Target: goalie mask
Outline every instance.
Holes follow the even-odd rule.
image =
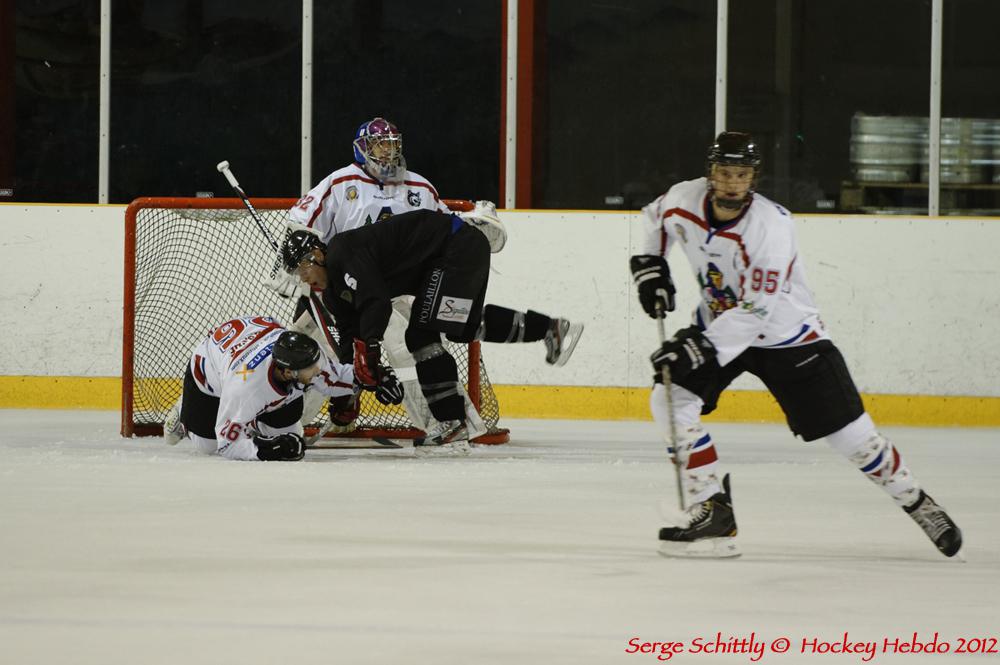
[[[310,337],[303,333],[285,330],[278,338],[273,347],[272,354],[274,364],[279,368],[296,371],[308,368],[316,364],[320,359],[320,351],[318,343]]]
[[[301,262],[315,250],[319,249],[325,252],[327,248],[316,234],[304,229],[298,229],[289,234],[282,246],[281,250],[283,266],[288,274],[296,274]]]
[[[706,174],[710,199],[718,206],[731,210],[738,210],[751,201],[756,186],[762,160],[761,156],[753,139],[749,134],[738,132],[722,132],[709,147],[707,157]]]
[[[402,134],[393,123],[381,117],[377,117],[362,124],[358,129],[353,143],[354,159],[371,176],[384,183],[396,184],[402,181],[406,170],[406,166],[402,150]]]

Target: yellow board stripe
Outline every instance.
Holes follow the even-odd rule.
[[[497,385],[495,389],[503,418],[541,418],[595,420],[649,420],[649,388]],[[865,394],[864,398],[867,409],[877,423],[887,425],[1000,427],[1000,397]],[[39,409],[83,409],[120,410],[121,380],[116,377],[66,377],[0,376],[0,408]],[[709,422],[784,422],[784,415],[770,394],[760,391],[729,391],[723,395],[717,411],[705,419]],[[174,395],[176,380],[162,380]]]

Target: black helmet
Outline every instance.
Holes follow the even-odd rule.
[[[300,229],[290,233],[282,246],[281,251],[283,264],[287,272],[294,273],[302,260],[315,249],[326,251],[326,247],[317,235],[304,229]]]
[[[708,148],[706,168],[706,173],[709,194],[714,202],[723,208],[734,210],[740,209],[751,201],[755,191],[762,161],[761,156],[751,135],[746,133],[738,132],[722,132]],[[713,165],[734,166],[747,166],[753,169],[752,178],[745,196],[739,200],[720,197],[716,197],[714,193],[713,176]]]
[[[746,133],[738,132],[722,132],[709,147],[707,157],[709,167],[713,164],[751,166],[758,171],[762,162],[761,156],[751,135]]]
[[[274,345],[272,353],[275,364],[282,369],[299,370],[309,367],[317,362],[320,358],[320,351],[318,343],[310,337],[303,333],[285,330],[279,337]]]

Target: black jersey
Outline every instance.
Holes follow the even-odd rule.
[[[403,295],[417,295],[427,273],[441,261],[452,237],[458,232],[472,229],[460,218],[452,214],[428,210],[418,210],[393,216],[389,220],[336,234],[328,246],[326,260],[328,283],[324,293],[324,300],[337,322],[342,338],[381,339],[391,314],[391,299]]]

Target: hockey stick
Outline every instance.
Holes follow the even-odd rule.
[[[673,450],[673,460],[679,503],[682,512],[685,508],[684,496],[681,483],[682,475],[680,464],[680,453],[678,448],[672,391],[672,384],[669,366],[665,364],[661,367],[661,377],[665,390],[665,401],[669,424],[667,436],[668,447]],[[665,329],[665,317],[661,303],[657,302],[656,305],[658,338],[661,348],[666,340]]]
[[[264,237],[270,244],[276,255],[275,271],[281,266],[281,248],[264,223],[259,214],[240,185],[231,170],[228,160],[223,160],[217,164],[217,169],[226,179],[242,201]],[[318,297],[311,290],[308,297],[310,308],[318,327],[323,331],[329,345],[336,355],[337,344],[330,333],[328,319],[325,315],[324,309]]]
[[[306,449],[344,449],[348,450],[359,449],[398,449],[413,448],[414,441],[406,439],[392,439],[384,437],[357,438],[351,437],[334,437],[326,439],[318,433],[312,437],[306,438]],[[324,429],[329,432],[329,427]]]
[[[233,189],[241,199],[253,218],[261,232],[272,247],[276,254],[280,254],[280,248],[278,244],[266,227],[258,212],[252,204],[230,169],[230,164],[226,159],[217,164],[217,169],[227,180]]]

